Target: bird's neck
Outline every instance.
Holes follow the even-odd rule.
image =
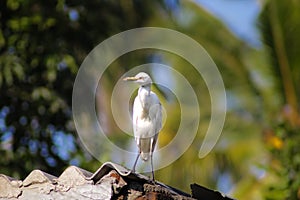
[[[139,94],[142,95],[149,95],[151,90],[151,85],[149,84],[145,85],[142,85],[139,89]]]

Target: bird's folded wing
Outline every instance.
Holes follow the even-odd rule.
[[[159,103],[152,105],[149,112],[150,117],[151,121],[153,121],[155,129],[155,134],[159,133],[160,129],[161,131],[162,123],[162,111],[161,104]]]

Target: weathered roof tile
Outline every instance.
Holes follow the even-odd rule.
[[[73,166],[68,167],[58,178],[39,170],[34,170],[27,176],[23,182],[4,175],[0,175],[0,199],[8,199],[12,198],[17,199],[43,199],[47,200],[54,199],[109,199],[113,198],[118,199],[182,199],[180,200],[205,199],[207,200],[212,199],[229,200],[230,198],[226,197],[218,192],[210,190],[201,186],[194,184],[192,186],[192,196],[179,190],[159,182],[156,182],[156,185],[151,184],[151,180],[147,177],[143,175],[133,173],[122,166],[110,162],[106,162],[93,174],[80,168]]]
[[[21,181],[19,181],[5,175],[0,174],[0,198],[16,198],[22,194],[22,190],[20,188],[21,184],[22,185]]]
[[[25,187],[29,186],[33,184],[52,183],[53,179],[57,178],[56,177],[47,173],[44,172],[40,170],[33,170],[25,179],[23,182],[23,186]]]
[[[56,181],[57,185],[57,188],[62,191],[67,191],[72,187],[82,185],[89,183],[91,183],[91,181],[87,180],[87,177],[93,176],[91,175],[93,174],[83,169],[79,168],[75,166],[70,166],[62,173]]]

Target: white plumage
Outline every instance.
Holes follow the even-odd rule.
[[[133,167],[133,171],[135,171],[135,167],[137,163],[139,156],[140,155],[143,160],[146,161],[150,158],[151,160],[152,178],[154,182],[153,162],[152,155],[155,147],[159,132],[162,126],[162,113],[161,104],[156,94],[151,91],[151,87],[152,81],[149,75],[143,72],[139,72],[135,77],[128,77],[123,80],[130,81],[134,81],[140,85],[137,96],[134,101],[133,110],[133,129],[136,142],[139,149],[139,153],[136,159],[135,163]]]

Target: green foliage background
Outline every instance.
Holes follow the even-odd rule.
[[[99,112],[104,112],[109,102],[111,91],[115,83],[122,74],[134,66],[145,63],[155,56],[188,77],[194,89],[201,92],[198,97],[201,110],[201,121],[197,137],[186,153],[171,165],[156,172],[157,179],[167,184],[188,191],[190,183],[196,182],[210,188],[219,189],[225,184],[230,186],[229,194],[238,199],[300,199],[300,164],[299,133],[300,126],[299,107],[300,89],[298,85],[300,78],[299,41],[300,29],[300,2],[293,0],[282,1],[278,0],[263,1],[261,14],[257,21],[264,47],[255,49],[234,36],[223,24],[192,1],[130,1],[126,0],[114,1],[76,1],[60,0],[54,1],[20,0],[5,0],[0,3],[0,173],[23,179],[32,170],[37,168],[58,176],[68,165],[73,164],[94,172],[101,164],[87,152],[77,137],[72,118],[71,102],[73,83],[80,65],[85,57],[94,47],[107,38],[122,31],[137,27],[148,26],[157,26],[175,29],[195,39],[206,49],[217,65],[223,77],[228,100],[228,110],[224,130],[214,151],[202,160],[198,159],[198,151],[210,118],[208,91],[202,79],[185,60],[165,52],[157,52],[150,50],[135,52],[122,56],[110,66],[102,83],[103,89],[98,104]],[[159,88],[154,87],[168,106],[168,120],[159,139],[159,145],[166,145],[175,135],[180,114],[176,102],[168,102],[169,94]],[[117,143],[122,143],[127,138],[119,137],[123,133],[112,123],[108,122],[107,126],[110,131],[110,137]],[[111,155],[104,152],[102,156],[110,160]],[[155,72],[150,72],[154,77]]]

